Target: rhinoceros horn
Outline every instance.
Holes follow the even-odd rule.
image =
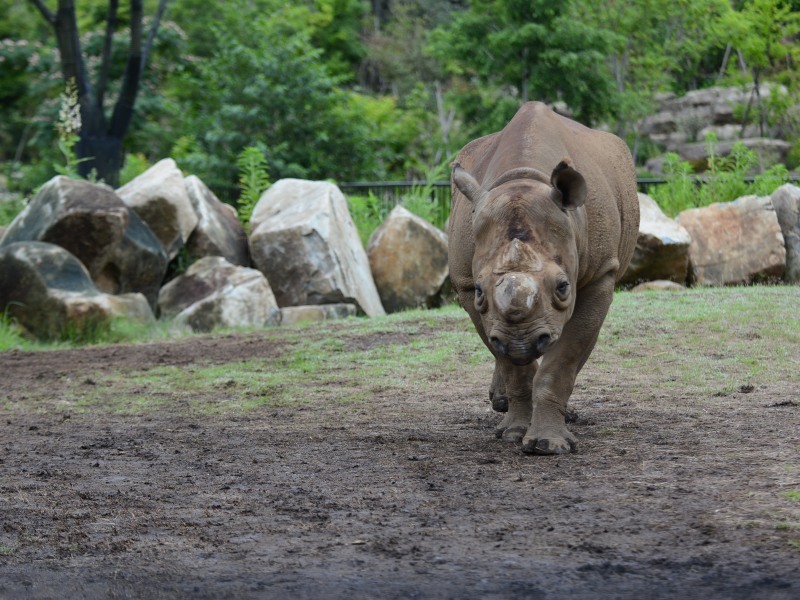
[[[495,301],[498,311],[510,322],[520,321],[528,315],[534,307],[538,290],[538,285],[532,276],[521,273],[507,273],[496,282]]]

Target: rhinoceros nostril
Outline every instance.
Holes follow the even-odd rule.
[[[490,337],[490,341],[499,354],[503,355],[507,355],[507,347],[499,338],[495,337]]]
[[[551,340],[551,336],[548,334],[543,334],[539,336],[536,342],[536,348],[539,353],[542,354],[547,350],[550,344]]]

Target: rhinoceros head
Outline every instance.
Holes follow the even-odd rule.
[[[586,195],[585,180],[573,167],[568,158],[555,167],[550,177],[533,168],[516,168],[503,174],[488,187],[483,187],[461,165],[455,165],[453,176],[456,186],[473,204],[473,230],[475,245],[473,260],[473,276],[475,284],[475,308],[480,315],[488,338],[497,353],[520,365],[529,364],[546,352],[557,342],[574,308],[578,266],[578,243],[574,222],[568,213],[583,205]]]

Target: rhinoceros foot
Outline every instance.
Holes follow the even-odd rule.
[[[520,442],[523,438],[528,427],[518,425],[504,428],[498,427],[495,431],[496,437],[505,442],[516,443]]]
[[[549,433],[542,435],[526,435],[522,441],[522,451],[529,454],[546,455],[567,454],[575,451],[577,443],[575,436],[564,426],[559,433]]]
[[[495,429],[495,436],[503,441],[513,443],[519,443],[524,437],[529,425],[530,421],[529,413],[520,410],[514,411],[513,410],[505,413],[504,417]]]

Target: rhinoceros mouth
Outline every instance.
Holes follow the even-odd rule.
[[[499,355],[509,359],[515,366],[523,366],[528,365],[539,358],[550,349],[558,337],[543,332],[531,337],[533,341],[513,339],[510,341],[504,341],[496,335],[490,336],[490,341]]]

